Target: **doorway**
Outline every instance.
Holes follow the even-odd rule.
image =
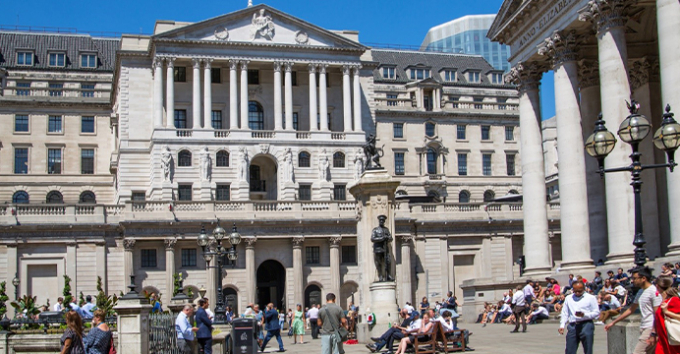
[[[279,309],[284,309],[285,283],[286,271],[282,264],[274,260],[267,260],[258,267],[256,285],[257,285],[256,298],[256,303],[259,304],[261,309],[264,309],[268,303],[272,303]]]
[[[224,298],[225,306],[230,306],[232,309],[234,315],[234,319],[238,314],[238,295],[235,289],[233,288],[227,287],[223,289],[223,294]]]
[[[249,167],[250,177],[250,200],[277,200],[278,191],[277,180],[277,166],[275,161],[268,155],[259,155],[254,157]]]
[[[304,306],[307,307],[311,307],[312,304],[323,304],[322,299],[321,289],[316,285],[312,284],[307,287],[305,291],[305,301]]]

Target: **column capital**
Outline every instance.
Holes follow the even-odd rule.
[[[135,239],[124,239],[123,242],[123,244],[125,251],[131,252],[134,248],[136,241]]]
[[[155,57],[154,58],[152,64],[153,68],[162,68],[164,60],[165,60],[163,57],[157,56]]]
[[[273,63],[274,71],[276,72],[280,72],[283,64],[282,62],[278,62],[278,61]]]
[[[229,60],[229,64],[230,70],[236,70],[238,69],[239,61],[237,60]]]
[[[352,66],[348,65],[343,65],[342,67],[342,71],[343,75],[350,75],[350,73]]]
[[[318,67],[319,73],[325,75],[327,70],[328,66],[327,64],[319,64]]]
[[[573,31],[554,31],[552,35],[545,39],[538,47],[538,54],[549,57],[552,63],[552,67],[554,68],[566,62],[574,61],[578,60],[578,54],[576,50],[578,39],[576,32],[572,30]]]
[[[175,238],[169,238],[164,240],[164,243],[166,251],[174,251],[174,248],[177,242],[177,239]]]
[[[579,11],[579,21],[592,22],[598,33],[610,30],[610,29],[618,27],[624,27],[628,20],[628,16],[631,5],[637,4],[637,0],[590,0],[584,8]]]
[[[201,65],[202,59],[197,58],[193,58],[192,61],[194,70],[195,69],[200,69]]]
[[[309,64],[308,65],[309,73],[313,74],[317,72],[316,71],[318,66],[318,64],[315,64],[311,63]]]
[[[510,72],[506,75],[505,80],[508,83],[512,83],[518,86],[518,90],[521,92],[532,90],[537,90],[540,84],[540,80],[543,73],[546,69],[544,65],[533,60],[532,62],[520,62],[515,66],[511,68]]]
[[[596,60],[590,60],[584,59],[579,61],[579,85],[581,89],[594,86],[600,86],[599,77],[599,62]]]
[[[257,237],[253,236],[251,237],[244,237],[243,240],[246,244],[246,248],[250,248],[251,249],[255,247],[255,243],[257,242]]]
[[[352,71],[354,75],[358,75],[359,73],[359,71],[362,67],[362,65],[356,65],[352,67]]]
[[[329,241],[330,245],[331,248],[335,248],[339,247],[342,237],[343,236],[339,235],[337,236],[333,236],[329,237]]]
[[[211,64],[213,60],[214,59],[209,58],[207,59],[203,59],[204,67],[204,69],[209,70],[211,69]]]
[[[301,247],[304,242],[304,236],[294,236],[291,240],[292,243],[294,248],[301,248]]]
[[[658,58],[654,57],[643,57],[632,62],[632,65],[630,65],[629,74],[631,89],[633,91],[650,82],[660,82],[660,67]]]
[[[294,65],[294,63],[292,62],[284,62],[283,65],[285,69],[285,72],[292,72],[292,68]]]
[[[239,63],[242,71],[243,70],[247,70],[248,65],[250,61],[248,60],[243,60],[239,61]]]
[[[175,57],[165,57],[165,60],[167,64],[168,68],[174,68],[174,63],[177,58]]]

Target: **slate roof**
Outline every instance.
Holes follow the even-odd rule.
[[[88,35],[58,34],[14,32],[0,31],[0,67],[8,69],[14,68],[19,69],[47,69],[57,71],[114,72],[116,50],[119,48],[120,38],[94,38]],[[16,53],[17,49],[33,50],[35,54],[33,67],[21,66],[16,66]],[[49,67],[48,52],[53,50],[66,51],[66,67]],[[96,52],[98,60],[97,68],[80,68],[80,52]]]
[[[486,75],[491,71],[499,72],[488,63],[482,56],[426,52],[377,49],[372,49],[372,60],[380,64],[374,71],[374,81],[377,83],[399,83],[403,84],[418,81],[416,80],[411,80],[406,70],[409,67],[416,66],[422,63],[422,66],[431,68],[431,77],[438,82],[444,85],[471,86],[507,86],[504,84],[492,84]],[[443,69],[456,69],[457,73],[458,81],[454,82],[445,82],[439,73]],[[382,75],[381,65],[391,65],[396,66],[396,79],[385,79]],[[469,70],[476,70],[480,71],[480,83],[467,83],[467,77],[464,73]]]

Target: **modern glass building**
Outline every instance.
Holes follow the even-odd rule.
[[[509,71],[510,65],[507,60],[510,55],[510,47],[493,42],[485,36],[486,35],[496,15],[472,15],[462,17],[434,27],[430,29],[421,45],[420,50],[427,51],[434,51],[454,53],[475,54],[483,56],[494,68],[505,71]]]

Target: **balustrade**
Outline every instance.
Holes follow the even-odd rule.
[[[297,132],[296,134],[296,138],[299,139],[311,139],[311,133],[307,132]]]
[[[275,136],[275,131],[263,131],[259,130],[261,131],[253,131],[251,132],[251,136],[252,138],[263,139],[273,139]]]
[[[331,139],[334,140],[345,140],[346,138],[346,134],[344,133],[331,133]]]
[[[221,129],[222,130],[215,130],[214,133],[214,137],[219,138],[225,138],[229,137],[230,133],[230,131]]]
[[[176,136],[179,137],[192,137],[193,135],[193,131],[190,129],[177,129],[176,132]]]

